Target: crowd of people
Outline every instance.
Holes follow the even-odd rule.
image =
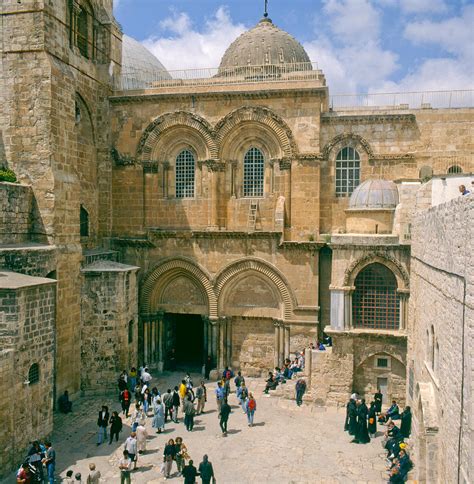
[[[406,482],[409,471],[414,467],[409,455],[407,439],[409,439],[411,432],[411,410],[408,405],[400,414],[398,403],[394,400],[386,411],[382,413],[383,396],[379,388],[368,408],[364,399],[359,397],[357,393],[352,394],[346,408],[346,416],[344,428],[353,438],[350,442],[360,444],[366,444],[377,436],[377,424],[386,425],[386,429],[383,433],[383,439],[382,444],[387,453],[388,482],[398,484]],[[396,425],[395,421],[400,421],[400,426]]]

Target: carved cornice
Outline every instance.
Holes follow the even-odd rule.
[[[382,165],[392,165],[402,163],[416,164],[415,156],[411,153],[407,153],[405,154],[387,154],[375,155],[374,157],[369,159],[369,164],[373,166]]]
[[[353,133],[342,133],[334,138],[326,144],[322,151],[322,155],[324,160],[329,160],[331,152],[334,148],[336,146],[345,142],[351,141],[352,143],[359,144],[365,150],[368,155],[369,159],[374,158],[374,154],[369,142],[360,136]]]
[[[146,238],[121,237],[115,237],[117,238],[112,238],[112,244],[122,247],[131,247],[148,248],[152,248],[156,246],[150,241]]]
[[[324,113],[321,117],[321,122],[328,124],[371,124],[378,123],[376,124],[387,123],[416,123],[416,116],[413,114],[399,113],[401,114],[380,114],[374,113],[368,114],[346,115],[340,115],[336,113]]]
[[[110,151],[110,154],[113,161],[116,166],[131,166],[136,164],[136,159],[133,157],[129,155],[125,155],[120,153],[116,148],[112,147]]]
[[[223,162],[219,159],[208,159],[206,160],[198,161],[198,165],[202,166],[205,165],[209,171],[214,172],[221,172],[225,171],[225,163]]]
[[[144,173],[158,173],[159,169],[159,162],[157,161],[153,161],[149,160],[151,161],[144,161],[142,162],[143,170]]]

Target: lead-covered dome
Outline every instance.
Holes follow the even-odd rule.
[[[122,42],[122,68],[121,83],[122,89],[143,89],[149,87],[153,87],[153,82],[165,79],[171,79],[170,75],[161,63],[144,45],[127,35],[123,35]]]
[[[230,70],[235,67],[292,64],[307,64],[304,69],[296,67],[295,70],[310,70],[310,58],[301,44],[291,35],[275,26],[269,18],[263,18],[256,26],[240,35],[227,49],[221,61],[219,69],[220,72]]]
[[[349,210],[391,209],[395,209],[399,202],[399,196],[398,189],[395,183],[389,180],[377,179],[369,179],[358,185],[352,194],[349,201]]]

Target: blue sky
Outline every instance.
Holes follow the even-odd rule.
[[[311,58],[324,71],[331,93],[379,92],[457,89],[472,89],[474,84],[474,2],[463,0],[269,0],[269,13],[274,23],[294,36],[303,44]],[[262,16],[265,0],[114,0],[116,17],[127,34],[144,43],[169,70],[208,67],[217,67],[226,48],[240,33],[256,24]]]

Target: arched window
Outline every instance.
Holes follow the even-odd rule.
[[[380,329],[399,329],[399,297],[397,291],[397,282],[393,273],[384,265],[378,263],[374,263],[365,267],[357,276],[355,280],[355,290],[353,294],[353,325],[357,328]]]
[[[28,381],[30,385],[37,383],[39,380],[40,375],[39,372],[39,367],[38,363],[35,363],[30,366],[28,374]]]
[[[360,157],[358,152],[352,147],[345,147],[340,150],[336,158],[336,196],[341,197],[350,195],[359,184],[360,182]]]
[[[85,237],[89,236],[89,215],[86,209],[81,205],[80,208],[80,235],[81,237]]]
[[[264,191],[264,157],[262,152],[257,148],[252,147],[246,152],[244,159],[243,190],[243,197],[263,197]]]
[[[463,173],[463,172],[462,168],[458,165],[453,165],[449,167],[447,171],[448,174],[458,174]]]
[[[176,159],[175,181],[176,191],[176,198],[190,198],[194,197],[195,171],[195,159],[192,153],[188,150],[184,150],[179,153]]]
[[[79,9],[79,12],[77,16],[77,45],[80,52],[84,57],[89,58],[89,37],[90,33],[89,22],[89,13],[82,5]]]

